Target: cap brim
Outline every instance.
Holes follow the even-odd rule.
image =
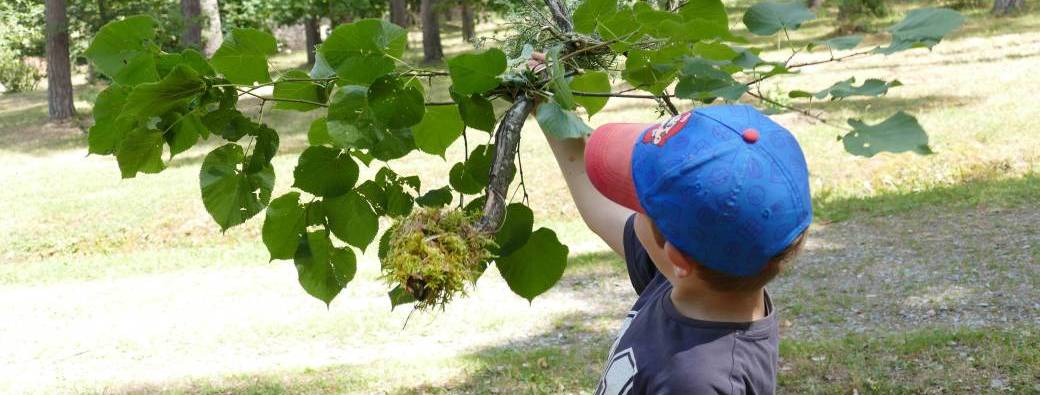
[[[635,144],[645,130],[654,124],[618,123],[610,123],[599,127],[594,131],[586,142],[585,155],[585,165],[589,180],[600,193],[612,201],[638,212],[644,212],[637,195],[632,175],[632,157]]]

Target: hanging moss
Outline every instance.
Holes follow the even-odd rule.
[[[416,299],[415,308],[422,310],[438,306],[442,307],[456,296],[464,294],[466,285],[475,282],[492,256],[489,251],[494,242],[490,236],[479,231],[473,225],[476,219],[460,210],[421,209],[400,220],[391,228],[386,253],[382,263],[383,279],[392,287],[399,285]]]

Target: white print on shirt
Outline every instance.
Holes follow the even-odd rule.
[[[595,395],[625,395],[630,391],[634,383],[634,378],[638,370],[635,358],[634,350],[630,347],[620,352],[615,353],[621,339],[638,313],[638,311],[631,311],[627,315],[621,326],[615,341],[611,348],[605,369],[597,390]]]

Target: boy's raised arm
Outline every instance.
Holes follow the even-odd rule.
[[[570,139],[562,140],[546,136],[577,208],[587,226],[603,240],[610,248],[623,257],[624,256],[623,237],[624,227],[627,219],[635,212],[615,203],[598,192],[589,179],[586,173],[584,157],[585,141],[581,139]]]

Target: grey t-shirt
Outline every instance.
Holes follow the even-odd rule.
[[[625,258],[631,282],[639,297],[623,322],[617,339],[612,347],[596,395],[646,394],[774,394],[778,351],[778,324],[768,294],[766,294],[766,316],[760,320],[744,323],[713,322],[689,318],[679,314],[669,296],[673,286],[659,273],[645,250],[636,237],[633,225],[633,216],[626,224],[624,231]]]

